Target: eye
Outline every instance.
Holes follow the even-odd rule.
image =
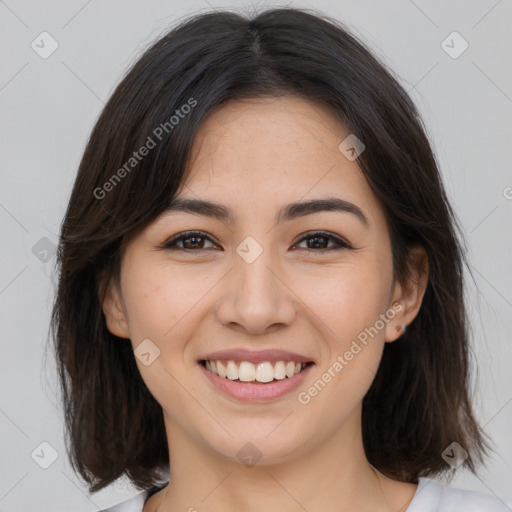
[[[174,236],[162,245],[162,248],[169,250],[201,250],[208,249],[208,247],[204,247],[204,240],[208,240],[211,242],[210,238],[206,234],[202,232],[196,231],[190,231],[188,232],[180,233]],[[183,242],[183,246],[176,245]]]
[[[312,243],[306,242],[307,247],[301,247],[301,248],[309,251],[318,252],[322,252],[334,250],[345,249],[351,249],[352,247],[348,243],[341,239],[329,233],[325,232],[315,232],[306,235],[298,242],[302,243],[304,241],[310,241]],[[330,241],[334,242],[334,245],[328,246]]]
[[[216,247],[204,247],[205,241],[213,243],[206,233],[198,231],[190,231],[179,233],[168,240],[161,247],[167,250],[184,250],[189,251],[210,249]],[[303,249],[314,252],[322,252],[343,249],[352,249],[352,246],[343,240],[327,232],[315,232],[303,237],[299,242],[299,244],[306,241],[307,247],[299,247],[299,249]],[[334,244],[329,246],[330,241]]]

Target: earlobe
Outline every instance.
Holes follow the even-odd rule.
[[[107,329],[113,334],[119,337],[128,339],[130,338],[126,312],[123,304],[119,287],[113,278],[111,278],[108,284],[103,301],[102,307],[105,317]]]
[[[410,249],[408,258],[409,262],[409,277],[405,283],[395,283],[395,286],[391,303],[401,305],[393,308],[397,312],[392,320],[386,325],[386,342],[393,342],[404,334],[408,325],[412,322],[419,312],[428,282],[428,257],[425,250],[422,246],[417,245]]]

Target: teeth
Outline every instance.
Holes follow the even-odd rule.
[[[256,368],[256,372],[255,379],[259,382],[265,383],[274,380],[275,376],[274,375],[274,368],[270,362],[264,362],[258,364]],[[245,363],[241,363],[241,365]],[[251,363],[246,363],[249,364]]]
[[[268,361],[256,364],[246,361],[241,361],[238,365],[234,360],[224,361],[216,360],[218,361],[206,361],[205,366],[209,371],[222,377],[232,380],[238,380],[242,382],[256,382],[267,383],[275,380],[281,380],[286,377],[290,378],[299,373],[307,364],[304,363],[289,361],[276,361],[274,364]]]
[[[295,371],[296,367],[294,362],[288,362],[286,365],[286,369],[285,369],[287,377],[292,377],[295,373]]]
[[[226,368],[222,363],[221,361],[217,361],[216,367],[217,366],[218,375],[221,377],[226,378],[227,375]]]
[[[285,378],[286,376],[286,369],[285,365],[283,361],[279,361],[275,363],[274,373],[275,379],[276,379],[280,380]]]
[[[256,370],[254,364],[244,361],[240,363],[238,371],[238,377],[240,381],[246,382],[250,382],[256,380]]]
[[[227,378],[231,380],[235,380],[239,377],[238,373],[238,369],[234,361],[228,361],[227,368]]]

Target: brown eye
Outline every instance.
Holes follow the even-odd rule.
[[[306,241],[306,247],[301,247],[301,249],[317,252],[334,250],[341,249],[350,249],[351,247],[348,243],[331,234],[323,232],[316,232],[308,235],[302,238],[299,243]],[[329,246],[329,242],[333,242],[333,245]]]
[[[204,247],[205,241],[211,241],[209,237],[205,234],[201,232],[187,232],[185,233],[180,233],[174,236],[169,240],[161,247],[170,250],[192,250],[190,251],[199,250],[204,250],[212,247]],[[178,245],[180,243],[184,244],[182,246]]]
[[[215,246],[210,238],[203,232],[192,231],[190,232],[180,233],[174,236],[162,245],[162,248],[169,250],[198,251],[215,248]],[[302,238],[299,243],[306,241],[306,247],[295,247],[313,252],[325,252],[333,250],[348,249],[352,248],[347,242],[329,233],[323,232],[314,232]],[[213,243],[213,247],[204,247],[207,242]]]

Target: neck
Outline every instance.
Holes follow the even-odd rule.
[[[170,455],[170,468],[171,482],[166,488],[150,498],[144,512],[167,512],[181,510],[193,512],[206,509],[210,512],[222,512],[273,510],[284,512],[295,512],[299,510],[320,510],[342,512],[371,510],[373,512],[404,511],[415,493],[416,485],[396,482],[379,473],[368,463],[364,451],[360,429],[349,422],[358,422],[361,416],[355,415],[350,421],[321,445],[311,446],[309,450],[302,448],[299,456],[282,457],[276,462],[246,466],[236,459],[225,457],[191,436],[169,418],[165,417]],[[240,446],[246,443],[242,440]]]

